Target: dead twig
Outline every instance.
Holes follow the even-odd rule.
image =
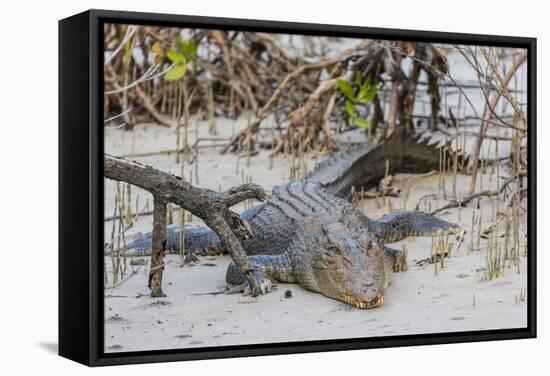
[[[515,176],[510,177],[503,182],[497,190],[485,190],[478,192],[472,193],[465,197],[460,200],[456,200],[449,203],[429,213],[433,215],[448,209],[458,207],[463,207],[471,201],[477,198],[484,196],[494,196],[499,195],[504,192],[508,185],[517,180],[517,176],[523,177],[528,175],[526,171],[521,171]]]

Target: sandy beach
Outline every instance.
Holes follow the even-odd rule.
[[[381,306],[371,310],[360,310],[341,302],[310,292],[295,284],[280,284],[269,294],[257,297],[224,294],[226,268],[231,259],[227,256],[203,258],[196,265],[180,267],[180,256],[169,254],[163,281],[166,298],[150,298],[147,286],[147,258],[143,258],[145,265],[127,265],[126,276],[135,273],[116,288],[105,288],[105,351],[114,352],[330,339],[402,335],[526,327],[527,313],[524,291],[527,287],[526,256],[522,254],[519,265],[506,264],[501,277],[488,280],[486,273],[486,239],[482,239],[479,247],[468,250],[472,235],[470,229],[473,211],[488,224],[492,215],[492,201],[484,198],[461,209],[456,208],[442,212],[440,218],[453,222],[460,223],[467,232],[462,243],[453,238],[454,245],[450,257],[444,259],[444,265],[423,262],[430,256],[432,238],[410,238],[390,245],[399,250],[404,244],[408,253],[408,271],[395,274]],[[270,169],[269,150],[262,150],[247,163],[247,158],[230,153],[221,155],[217,147],[202,147],[198,156],[198,169],[192,164],[184,163],[183,175],[188,181],[191,174],[194,184],[216,190],[223,190],[249,179],[262,185],[266,190],[288,181],[290,158],[284,155],[276,156]],[[175,130],[151,125],[140,125],[132,133],[118,129],[106,130],[105,148],[107,153],[132,159],[180,175],[182,166],[177,164],[175,153],[143,156],[143,153],[175,149]],[[397,175],[393,184],[403,192],[399,197],[382,199],[366,199],[359,204],[368,217],[375,218],[391,211],[413,209],[422,196],[438,193],[439,178],[436,173],[423,176]],[[150,215],[140,217],[125,235],[128,240],[151,230],[152,219]],[[219,137],[229,137],[234,130],[246,126],[246,122],[218,119]],[[105,216],[112,216],[116,183],[105,179]],[[152,204],[151,195],[132,186],[132,204],[145,209],[147,198]],[[465,195],[472,177],[458,174],[456,183],[457,195]],[[488,168],[485,175],[479,177],[485,189],[497,187],[496,175]],[[310,154],[303,169],[310,169],[327,156]],[[108,287],[112,280],[112,259],[106,255],[105,262]],[[207,123],[198,126],[198,138],[208,138]],[[447,194],[452,191],[452,177],[449,173],[444,179]],[[521,244],[525,245],[525,213],[522,213]],[[105,220],[105,233],[108,241],[114,223]],[[446,200],[428,200],[433,208],[442,206]],[[194,143],[196,128],[190,128],[189,141]],[[244,209],[242,204],[234,208],[238,213]],[[194,217],[191,223],[200,225],[200,220]],[[217,142],[205,141],[202,145]]]

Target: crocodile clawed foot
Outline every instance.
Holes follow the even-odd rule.
[[[272,282],[265,274],[261,269],[256,267],[251,273],[247,273],[246,277],[248,282],[248,288],[242,293],[245,295],[250,295],[254,297],[263,294],[261,295],[271,292],[272,288]]]
[[[247,296],[249,295],[254,297],[260,295],[260,294],[264,295],[271,292],[273,287],[273,286],[270,280],[266,279],[267,280],[260,281],[254,289],[251,289],[249,285],[247,285],[243,292],[243,296]]]
[[[228,284],[225,294],[230,294],[241,293],[246,296],[250,295],[254,297],[260,295],[260,294],[264,295],[272,291],[273,287],[273,284],[271,280],[265,276],[264,272],[260,268],[256,268],[248,274],[246,276],[247,281],[237,285],[232,285]]]
[[[263,295],[264,295],[272,291],[273,285],[270,279],[265,278],[264,280],[258,281],[258,292]]]
[[[247,296],[249,295],[253,296],[257,296],[261,294],[264,295],[272,291],[273,285],[269,279],[266,279],[256,284],[258,285],[256,287],[254,290],[254,294],[248,282],[243,283],[239,285],[233,286],[228,285],[225,294],[233,294],[242,293],[243,296]]]

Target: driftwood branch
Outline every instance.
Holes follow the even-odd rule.
[[[256,199],[263,201],[266,197],[265,190],[256,184],[243,184],[223,192],[217,192],[196,187],[186,182],[179,177],[136,162],[113,156],[104,155],[104,174],[107,178],[124,182],[137,186],[150,192],[154,198],[153,246],[151,260],[151,271],[149,282],[152,296],[163,296],[162,287],[162,268],[153,268],[158,265],[163,265],[166,235],[166,203],[173,203],[190,212],[201,219],[219,236],[235,263],[247,277],[253,294],[257,295],[259,291],[258,284],[252,274],[252,267],[236,236],[248,238],[252,235],[246,223],[240,219],[239,215],[228,208],[246,199]]]
[[[161,297],[166,296],[162,290],[162,278],[164,267],[164,258],[166,247],[166,228],[167,222],[166,218],[167,212],[167,203],[161,194],[154,194],[153,225],[152,251],[151,254],[151,269],[149,275],[148,287],[150,288],[152,297]]]

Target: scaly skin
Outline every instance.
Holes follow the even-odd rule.
[[[390,281],[394,263],[400,251],[385,247],[384,243],[397,241],[408,236],[429,236],[457,231],[457,226],[424,213],[415,211],[391,213],[376,220],[367,217],[346,200],[352,187],[372,188],[386,173],[386,159],[390,164],[390,172],[427,172],[439,166],[439,150],[418,139],[405,139],[400,136],[394,136],[375,146],[365,146],[335,154],[323,163],[303,180],[276,187],[265,204],[259,205],[242,213],[240,217],[248,223],[254,236],[248,239],[241,239],[241,244],[250,257],[257,279],[269,282],[298,283],[305,288],[354,305],[359,308],[372,308],[382,304],[384,292]],[[216,234],[207,228],[195,226],[185,226],[185,253],[208,255],[224,253],[224,248]],[[232,291],[243,291],[247,285],[244,277],[232,262],[228,269],[226,279]],[[150,233],[137,239],[128,246],[128,255],[146,255],[150,253]],[[179,249],[179,229],[171,226],[167,232],[167,253],[177,253]]]

